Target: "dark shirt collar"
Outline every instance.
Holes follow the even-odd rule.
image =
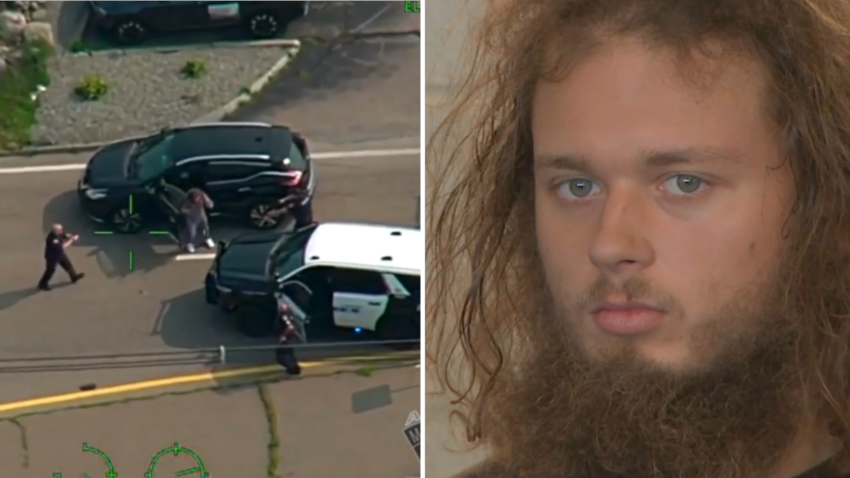
[[[811,469],[793,478],[847,478],[849,475],[840,474],[833,469],[828,460]]]
[[[485,461],[476,466],[466,470],[452,478],[505,478],[505,469],[496,464],[489,461]],[[833,469],[830,463],[826,461],[807,471],[792,478],[850,478],[849,474],[840,474]]]

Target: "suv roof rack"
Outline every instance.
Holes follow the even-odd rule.
[[[236,127],[241,126],[249,126],[266,128],[270,128],[273,126],[271,124],[263,122],[244,122],[222,121],[220,122],[211,122],[195,123],[187,125],[188,128],[203,127],[211,127],[224,126],[222,127],[232,126]]]

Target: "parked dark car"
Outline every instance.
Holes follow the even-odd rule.
[[[309,1],[275,1],[263,2],[257,1],[235,2],[211,1],[90,1],[91,20],[96,27],[110,35],[114,40],[122,44],[137,44],[143,42],[153,33],[172,32],[242,26],[253,36],[259,38],[272,38],[285,31],[289,23],[306,15],[309,7]]]
[[[215,204],[209,217],[229,216],[258,229],[273,229],[293,218],[298,226],[312,223],[312,198],[315,186],[315,178],[306,140],[286,127],[262,123],[218,122],[164,130],[146,137],[125,140],[108,145],[95,152],[78,183],[78,196],[84,210],[96,221],[102,223],[121,233],[134,234],[148,227],[157,227],[152,221],[162,221],[163,205],[150,199],[165,190],[174,204],[166,205],[166,211],[175,205],[179,208],[180,195],[192,188],[198,188],[206,192]],[[167,226],[174,227],[169,218]]]

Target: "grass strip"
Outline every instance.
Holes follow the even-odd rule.
[[[37,39],[24,42],[21,48],[21,57],[9,61],[0,79],[0,150],[15,150],[32,144],[31,130],[36,124],[36,115],[39,104],[33,97],[40,87],[47,87],[50,83],[47,62],[55,52],[52,46],[44,40]]]
[[[270,392],[266,383],[259,383],[257,386],[258,393],[263,407],[268,428],[268,438],[267,451],[268,455],[267,472],[267,478],[277,478],[279,466],[279,454],[280,442],[278,434],[278,418]]]
[[[13,424],[18,430],[20,434],[20,444],[23,451],[23,461],[22,465],[25,469],[29,467],[29,445],[27,432],[24,426],[19,420],[15,419],[8,419],[9,423]]]

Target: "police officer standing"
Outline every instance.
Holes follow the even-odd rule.
[[[279,345],[275,352],[276,360],[285,370],[288,375],[300,375],[301,371],[294,349],[291,345],[297,336],[292,313],[288,306],[281,304],[279,306],[279,317],[281,321],[281,328],[279,338]]]
[[[43,291],[47,291],[51,290],[49,283],[58,266],[67,272],[73,284],[84,277],[85,273],[77,273],[64,250],[79,239],[79,235],[71,235],[65,232],[62,224],[54,224],[51,229],[46,238],[44,256],[46,265],[45,270],[38,284],[38,288]]]

